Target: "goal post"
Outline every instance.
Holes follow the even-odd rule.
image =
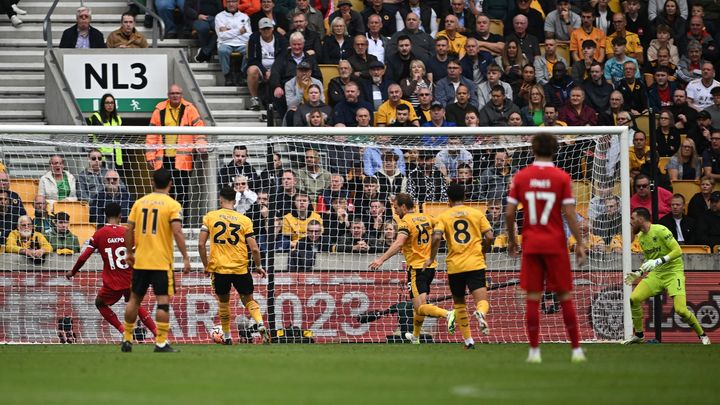
[[[619,245],[595,248],[583,269],[572,265],[583,341],[617,341],[633,333],[629,307],[630,288],[621,283],[631,266],[629,146],[627,127],[512,127],[396,128],[170,127],[101,127],[0,125],[0,157],[10,176],[10,186],[33,219],[39,178],[51,169],[48,163],[53,154],[64,157],[65,170],[86,184],[92,177],[81,175],[92,164],[87,153],[98,148],[103,156],[102,173],[117,169],[123,187],[132,201],[151,191],[152,159],[162,150],[160,160],[177,170],[176,198],[182,200],[186,238],[194,270],[188,275],[176,274],[179,293],[172,301],[171,340],[181,343],[210,343],[209,332],[218,324],[217,303],[195,251],[202,216],[218,207],[217,190],[225,184],[238,188],[237,209],[254,216],[264,229],[256,233],[270,277],[256,280],[254,296],[275,334],[314,342],[402,342],[413,321],[404,260],[401,254],[390,259],[377,271],[368,270],[368,265],[383,253],[397,233],[390,202],[398,191],[411,193],[419,211],[432,215],[443,211],[447,201],[444,191],[448,178],[468,178],[458,151],[465,150],[471,157],[470,178],[474,181],[465,186],[470,205],[491,213],[497,204],[502,213],[511,175],[532,161],[528,138],[541,132],[557,135],[562,147],[557,163],[571,174],[579,210],[591,231],[606,232],[615,225],[589,218],[591,206],[611,194],[618,197],[621,213]],[[82,343],[115,343],[120,336],[95,310],[94,298],[101,285],[101,262],[95,253],[73,280],[63,278],[79,255],[60,255],[57,251],[34,263],[15,253],[3,253],[0,268],[0,342],[58,342],[58,333],[70,327]],[[487,343],[524,342],[524,302],[518,285],[519,259],[508,257],[500,234],[495,237],[493,249],[487,253],[491,335],[479,340]],[[51,216],[61,211],[69,214],[69,230],[83,242],[104,222],[100,201],[81,194],[78,186],[76,201],[48,201],[48,227],[57,227]],[[553,296],[547,295],[541,338],[545,341],[567,341]],[[447,309],[452,309],[442,250],[429,301]],[[256,329],[234,293],[232,300],[233,337],[252,339]],[[462,339],[445,331],[445,320],[426,318],[423,329],[423,341],[452,342]],[[253,167],[250,174],[234,168],[226,170],[236,151]],[[305,156],[310,149],[316,152],[318,165],[329,175],[316,175],[302,169],[313,161]],[[294,193],[285,188],[284,169],[293,170]],[[320,222],[321,241],[311,241],[313,221]],[[177,161],[189,155],[190,170],[179,173]],[[298,208],[297,194],[307,195],[308,214]],[[146,144],[148,133],[163,135],[161,143]],[[165,135],[195,135],[190,144],[179,144],[181,137]],[[342,186],[335,191],[333,174],[342,174]],[[112,193],[112,186],[105,192],[102,176],[94,191]],[[453,164],[439,172],[439,160],[446,159]],[[143,305],[155,312],[151,293]],[[122,317],[123,300],[111,308]],[[267,199],[267,215],[260,213],[263,199]],[[426,172],[422,161],[434,158]],[[182,262],[176,249],[176,271]]]

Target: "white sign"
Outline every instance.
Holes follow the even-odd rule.
[[[64,73],[76,98],[81,99],[99,98],[106,93],[112,93],[116,99],[162,99],[166,98],[168,86],[167,59],[166,55],[117,54],[85,55],[64,55]]]

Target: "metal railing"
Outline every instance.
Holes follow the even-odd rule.
[[[140,3],[136,0],[132,0],[133,4],[143,11],[144,11],[147,16],[148,14],[153,17],[152,37],[152,48],[157,48],[157,44],[158,38],[163,41],[165,33],[165,26],[164,22],[160,16],[148,7]],[[46,42],[47,48],[53,48],[52,29],[52,23],[51,18],[57,5],[60,0],[54,0],[43,21],[43,38]],[[148,6],[152,6],[154,2],[153,0],[148,0]],[[80,0],[80,6],[84,6],[84,2]]]

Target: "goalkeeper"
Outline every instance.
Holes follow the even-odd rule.
[[[642,303],[650,297],[667,290],[669,296],[673,298],[675,312],[689,325],[693,328],[704,345],[710,345],[710,340],[700,325],[695,315],[687,309],[686,300],[684,266],[682,256],[682,250],[670,231],[665,226],[651,223],[651,216],[649,210],[641,207],[633,210],[631,217],[631,225],[633,234],[638,234],[638,241],[642,249],[645,261],[638,270],[632,271],[625,276],[625,284],[632,285],[635,280],[639,279],[647,272],[646,277],[640,281],[632,292],[630,300],[634,331],[634,335],[622,343],[627,344],[642,343],[644,340]]]

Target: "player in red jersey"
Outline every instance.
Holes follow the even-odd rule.
[[[584,362],[585,357],[580,345],[576,311],[571,295],[573,283],[566,237],[563,228],[563,215],[573,235],[578,242],[575,249],[577,266],[581,266],[585,263],[586,252],[576,219],[575,202],[572,193],[570,176],[563,170],[554,166],[552,160],[558,149],[558,143],[555,137],[549,134],[540,134],[533,137],[532,147],[535,158],[534,163],[516,174],[511,182],[506,213],[506,219],[508,234],[508,251],[511,256],[517,256],[517,244],[515,236],[515,227],[517,206],[521,203],[524,208],[524,216],[520,281],[521,288],[527,292],[526,305],[526,325],[530,346],[527,363],[541,363],[539,344],[539,306],[544,290],[555,291],[561,303],[563,319],[572,348],[571,362]]]
[[[99,251],[104,264],[102,275],[103,284],[95,300],[95,305],[105,320],[123,334],[124,327],[110,306],[116,303],[122,296],[127,303],[129,299],[132,275],[132,267],[126,262],[125,227],[120,225],[121,217],[121,208],[119,204],[110,202],[105,208],[106,225],[95,232],[84,248],[73,268],[65,273],[66,279],[71,279],[80,269],[95,251]],[[156,335],[156,326],[150,314],[146,309],[141,307],[138,312],[142,322]]]

